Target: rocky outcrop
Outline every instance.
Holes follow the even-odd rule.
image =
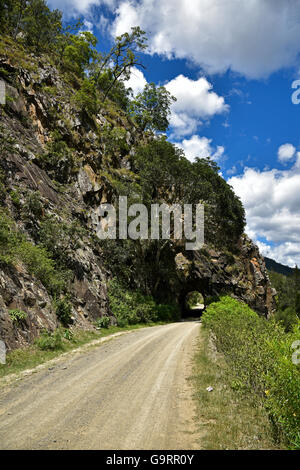
[[[72,251],[72,269],[75,274],[70,284],[70,292],[73,324],[81,328],[93,328],[93,322],[102,316],[110,316],[107,295],[107,272],[101,260],[101,253],[88,235],[89,223],[87,215],[91,209],[85,202],[86,194],[96,194],[105,190],[94,179],[94,171],[86,163],[98,148],[95,136],[88,135],[86,140],[81,136],[80,117],[75,108],[70,106],[65,108],[59,123],[60,129],[74,145],[73,153],[79,159],[87,139],[89,143],[81,168],[69,186],[64,188],[51,179],[41,165],[39,158],[46,150],[46,145],[49,140],[53,122],[51,113],[53,108],[59,109],[61,101],[68,103],[67,93],[55,69],[41,63],[34,74],[13,66],[3,59],[0,66],[10,72],[9,77],[13,77],[13,83],[9,83],[6,74],[5,79],[7,102],[5,109],[0,110],[1,140],[2,153],[1,158],[1,170],[5,177],[5,191],[3,206],[14,218],[19,231],[25,234],[28,239],[34,241],[24,218],[24,207],[27,196],[35,192],[39,195],[45,216],[61,217],[62,222],[69,223],[76,219],[87,231],[87,235],[80,240],[80,247]],[[8,349],[19,347],[32,343],[42,329],[53,330],[59,325],[53,304],[53,299],[41,282],[28,272],[23,264],[12,267],[0,266],[0,339],[4,341]],[[19,322],[13,322],[11,312],[17,310],[26,313],[26,318]],[[48,86],[55,86],[58,91],[55,98],[39,88],[43,85]],[[11,196],[14,192],[18,198],[17,206]],[[36,220],[37,229],[40,223]]]
[[[122,111],[103,109],[94,120],[77,108],[73,99],[75,85],[63,81],[57,70],[43,59],[30,56],[30,70],[12,64],[8,57],[0,58],[0,78],[5,82],[7,99],[6,106],[0,110],[0,141],[1,161],[0,174],[5,180],[0,200],[2,206],[14,220],[18,230],[26,236],[32,243],[36,243],[31,225],[26,218],[26,200],[30,194],[37,192],[42,203],[43,216],[54,217],[62,223],[71,224],[75,219],[84,231],[78,242],[68,255],[72,268],[69,290],[73,324],[81,328],[93,328],[93,322],[102,316],[111,316],[107,294],[107,282],[110,276],[109,269],[104,266],[101,249],[94,241],[93,228],[93,212],[100,202],[110,202],[114,194],[113,180],[106,175],[108,167],[125,178],[131,171],[130,157],[134,154],[135,143],[142,138]],[[243,236],[235,254],[219,252],[211,247],[206,247],[199,252],[175,251],[172,282],[167,283],[168,295],[183,303],[186,293],[198,289],[205,297],[227,293],[245,301],[262,315],[268,316],[272,313],[274,292],[271,288],[263,260],[256,246],[247,238]],[[33,342],[42,329],[54,330],[59,324],[53,305],[53,298],[40,281],[30,274],[21,262],[10,266],[0,265],[0,338],[10,350]],[[47,153],[49,144],[56,130],[67,144],[66,152],[60,158],[60,167],[53,168],[53,174],[46,171],[43,158]],[[107,144],[107,123],[112,128],[121,129],[128,152],[110,155],[109,160],[105,159]],[[68,176],[68,185],[58,183],[65,159],[72,157],[73,171]],[[16,310],[24,312],[27,318],[14,322],[11,312]],[[35,231],[39,230],[40,222],[37,218],[34,222]]]
[[[245,235],[240,238],[237,254],[225,253],[205,246],[201,251],[187,255],[186,253],[178,253],[175,258],[178,281],[173,287],[176,293],[178,301],[184,308],[185,299],[187,294],[192,291],[197,291],[201,292],[205,299],[227,294],[245,302],[259,314],[268,317],[274,312],[276,291],[271,287],[265,265],[264,258],[260,255],[258,247]]]

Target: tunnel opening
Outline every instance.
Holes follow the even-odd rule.
[[[205,310],[205,299],[202,293],[199,291],[194,290],[189,292],[185,295],[183,300],[181,309],[182,319],[193,318],[200,318]]]

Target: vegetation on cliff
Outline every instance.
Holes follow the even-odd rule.
[[[152,203],[204,204],[206,221],[206,243],[221,250],[238,251],[237,245],[244,228],[244,210],[240,201],[219,174],[219,167],[209,159],[197,159],[192,163],[186,159],[183,152],[159,133],[167,131],[171,103],[176,99],[163,87],[147,84],[143,92],[134,97],[125,85],[134,65],[142,66],[141,53],[147,48],[147,38],[139,26],[116,38],[109,52],[100,51],[95,36],[83,30],[80,22],[72,27],[64,27],[61,12],[50,10],[44,0],[2,0],[0,11],[1,38],[0,43],[0,77],[7,85],[6,105],[2,106],[0,143],[2,154],[0,173],[1,197],[1,251],[1,262],[4,269],[21,261],[32,275],[41,282],[53,300],[53,308],[58,314],[57,301],[70,302],[73,307],[63,322],[70,323],[78,311],[75,283],[85,281],[86,276],[80,253],[88,247],[97,264],[101,263],[112,277],[118,278],[120,292],[124,289],[130,292],[138,288],[140,296],[132,296],[137,303],[146,296],[159,306],[174,278],[174,257],[183,245],[175,246],[172,240],[124,240],[101,242],[91,233],[88,213],[103,200],[117,205],[119,195],[127,195],[130,202],[142,202],[148,207]],[[23,178],[15,177],[16,167],[15,161],[8,161],[19,153],[24,171],[34,172],[35,190]],[[51,182],[44,180],[44,192],[40,188],[39,171],[35,166],[45,171]],[[56,195],[51,202],[48,195],[54,191]],[[113,304],[112,297],[107,296],[107,301]]]

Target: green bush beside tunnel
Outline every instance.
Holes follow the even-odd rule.
[[[256,403],[262,404],[266,407],[277,434],[277,438],[286,443],[289,447],[300,449],[300,402],[299,398],[300,382],[300,367],[297,363],[298,356],[295,350],[300,339],[300,322],[295,326],[292,332],[286,333],[283,327],[273,319],[268,320],[259,316],[246,305],[230,297],[223,297],[219,302],[213,303],[208,307],[202,318],[203,326],[211,330],[218,350],[223,353],[229,365],[230,374],[232,374],[232,385],[239,392],[251,395]]]

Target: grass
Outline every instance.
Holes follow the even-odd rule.
[[[223,356],[217,352],[211,338],[209,331],[202,328],[197,352],[194,361],[194,374],[192,378],[195,390],[195,397],[197,405],[197,425],[199,429],[199,433],[202,437],[200,444],[202,449],[212,450],[250,450],[279,449],[274,442],[273,430],[264,407],[258,405],[248,397],[242,396],[232,388],[227,366]],[[214,387],[211,393],[205,389],[210,386]]]
[[[74,350],[93,341],[118,332],[127,331],[165,324],[162,322],[156,322],[158,323],[132,325],[124,327],[110,326],[100,331],[93,331],[75,330],[71,340],[63,339],[62,346],[61,348],[53,350],[42,350],[35,344],[28,347],[12,351],[7,354],[5,365],[0,364],[0,378],[4,377],[10,374],[20,373],[24,370],[33,368],[48,361],[57,357],[66,352]]]

